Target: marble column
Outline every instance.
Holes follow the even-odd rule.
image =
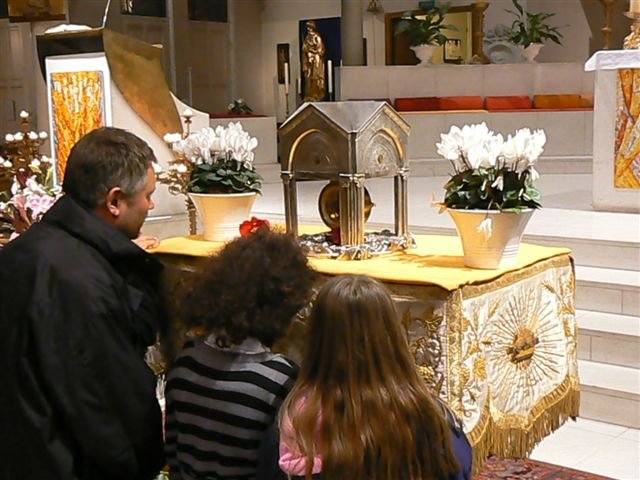
[[[341,19],[342,39],[342,60],[344,66],[360,66],[365,64],[363,44],[363,8],[361,0],[341,0],[341,9],[342,15]]]

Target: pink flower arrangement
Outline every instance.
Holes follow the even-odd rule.
[[[11,239],[22,233],[34,223],[40,220],[43,216],[61,195],[60,187],[49,186],[51,182],[51,173],[47,172],[43,179],[43,184],[38,180],[42,177],[35,174],[34,168],[39,170],[40,164],[32,164],[26,169],[19,169],[14,176],[9,199],[5,202],[0,202],[0,220],[10,224],[12,232]]]

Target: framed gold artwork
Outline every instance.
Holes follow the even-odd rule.
[[[57,184],[62,182],[69,153],[74,144],[87,133],[100,127],[112,125],[111,92],[111,77],[105,54],[95,54],[75,55],[51,57],[46,59],[47,87],[52,157],[54,161],[54,177]]]
[[[8,0],[8,14],[10,22],[30,22],[41,21],[66,20],[66,12],[64,0]]]

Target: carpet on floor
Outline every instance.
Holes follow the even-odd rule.
[[[479,474],[475,475],[472,480],[491,480],[495,479],[506,480],[589,480],[610,480],[610,478],[557,465],[550,464],[529,459],[500,458],[492,456],[486,462]]]

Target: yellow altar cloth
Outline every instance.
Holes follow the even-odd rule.
[[[538,442],[561,425],[569,417],[577,416],[579,408],[579,385],[577,363],[575,308],[575,275],[569,249],[522,244],[516,267],[497,270],[479,270],[464,267],[460,241],[454,236],[416,235],[417,248],[365,260],[353,261],[310,258],[311,265],[326,277],[347,273],[369,275],[382,281],[393,294],[418,370],[425,380],[450,406],[463,421],[468,436],[474,448],[475,469],[479,469],[489,454],[520,457],[527,456]],[[207,242],[196,236],[165,239],[153,252],[167,265],[183,274],[194,270],[203,258],[221,248],[223,244]],[[293,327],[283,349],[299,360],[305,325],[299,321]],[[307,227],[305,234],[317,229]]]
[[[504,269],[486,270],[464,268],[461,243],[458,237],[430,235],[415,235],[417,248],[376,257],[367,260],[347,261],[310,257],[310,263],[315,270],[328,275],[353,274],[369,275],[385,282],[415,285],[436,285],[450,291],[465,285],[485,282],[499,277],[507,272],[516,271],[542,260],[570,253],[570,249],[555,247],[547,247],[529,244],[522,244],[516,266]],[[203,240],[202,236],[195,235],[187,237],[174,237],[163,240],[151,253],[204,257],[216,252],[223,246],[223,242],[211,242]],[[312,229],[308,227],[304,233]]]

